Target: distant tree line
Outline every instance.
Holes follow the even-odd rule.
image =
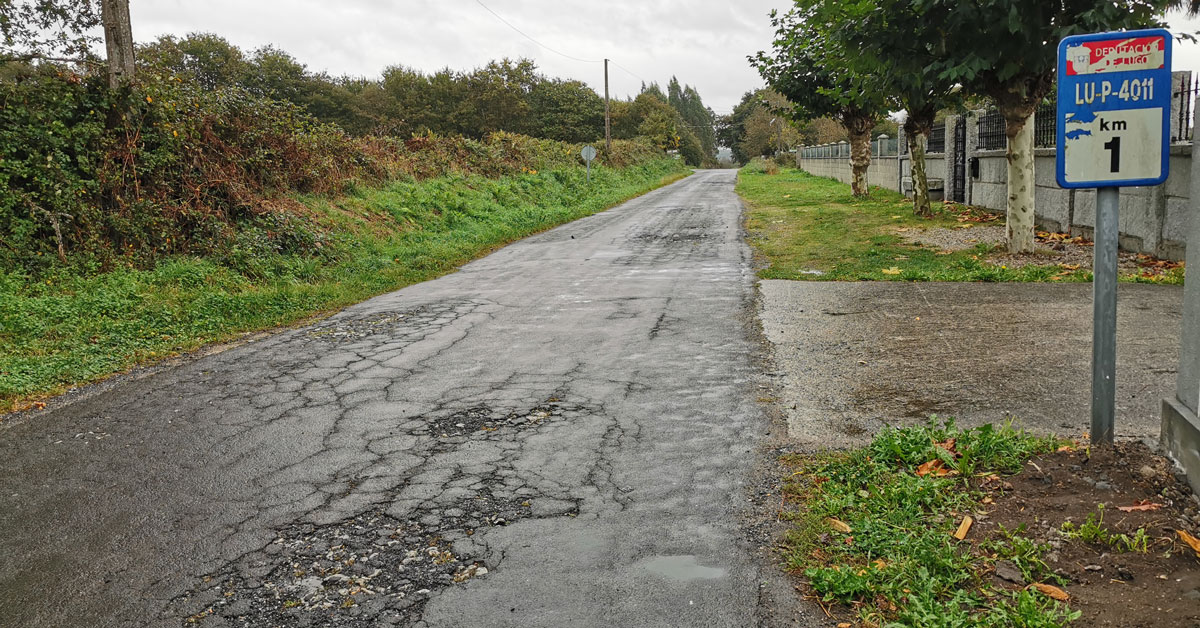
[[[540,73],[532,59],[498,59],[472,70],[460,71],[447,68],[429,73],[399,64],[386,68],[379,79],[336,76],[312,71],[290,54],[271,45],[247,53],[218,35],[198,32],[184,37],[165,36],[138,48],[138,61],[153,73],[179,77],[208,89],[238,87],[258,96],[295,103],[321,121],[334,123],[353,135],[391,135],[405,137],[427,133],[482,138],[496,130],[576,143],[600,141],[604,134],[604,99],[582,81],[553,78]],[[616,140],[647,136],[664,149],[679,151],[689,164],[700,165],[713,161],[716,151],[713,111],[705,107],[697,90],[672,77],[665,95],[657,84],[644,85],[638,97],[611,102],[612,132]]]
[[[729,115],[718,117],[717,138],[719,145],[730,148],[734,162],[744,164],[754,157],[767,156],[789,151],[799,146],[840,142],[848,139],[847,131],[840,123],[829,117],[798,119],[793,115],[795,105],[780,93],[768,87],[745,93],[742,99]],[[871,132],[872,136],[887,135],[895,138],[899,128],[895,121],[885,118],[877,121]]]

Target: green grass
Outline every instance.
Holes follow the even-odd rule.
[[[1097,513],[1089,513],[1085,521],[1081,524],[1077,525],[1069,521],[1062,524],[1061,531],[1064,537],[1079,540],[1085,543],[1105,545],[1118,552],[1128,552],[1147,553],[1149,549],[1149,536],[1144,528],[1138,528],[1132,536],[1112,531],[1104,525],[1105,504],[1101,503],[1097,507]]]
[[[363,189],[341,199],[303,198],[308,220],[322,232],[320,249],[281,254],[255,240],[252,229],[220,260],[178,257],[161,262],[151,270],[120,269],[95,275],[69,271],[36,280],[14,272],[0,274],[0,412],[25,407],[33,400],[148,362],[247,332],[291,324],[411,284],[438,277],[509,242],[604,209],[684,176],[684,172],[675,160],[659,160],[619,170],[594,167],[592,184],[585,184],[583,168],[529,173],[496,179],[453,176],[419,182],[398,182],[376,189]]]
[[[1032,455],[1053,450],[1059,443],[1054,439],[1034,437],[1006,426],[998,428],[988,425],[968,430],[956,428],[951,421],[921,427],[884,430],[864,449],[809,457],[789,456],[783,460],[794,471],[785,489],[791,506],[786,515],[795,522],[785,540],[787,567],[804,574],[822,601],[844,603],[857,609],[858,618],[869,625],[929,627],[1054,627],[1066,625],[1079,614],[1033,590],[1010,591],[995,588],[984,575],[995,560],[1011,559],[1032,577],[1047,577],[1048,570],[1040,555],[1047,550],[1016,533],[989,546],[990,555],[976,556],[969,543],[955,540],[952,536],[963,514],[978,506],[980,497],[965,479],[976,473],[1010,473],[1019,470]],[[921,463],[940,458],[957,473],[943,477],[919,476],[914,471]],[[953,439],[958,458],[935,445]],[[832,520],[846,524],[850,532],[840,531]]]
[[[958,221],[958,214],[947,210],[941,203],[933,203],[935,216],[927,219],[914,216],[911,202],[898,193],[873,187],[869,199],[854,199],[848,185],[789,168],[771,176],[760,167],[748,166],[740,171],[737,191],[747,202],[750,243],[767,265],[758,274],[764,279],[1008,282],[1091,282],[1090,270],[1068,271],[1056,264],[1032,265],[1012,269],[986,260],[996,250],[986,244],[948,253],[905,243],[896,229],[919,230],[935,227],[962,228],[966,223]],[[1182,269],[1152,279],[1156,283],[1183,283]],[[1144,277],[1129,276],[1126,281],[1152,281]]]

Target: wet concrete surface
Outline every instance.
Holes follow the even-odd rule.
[[[0,423],[0,626],[60,626],[751,626],[765,621],[760,589],[777,571],[757,558],[743,527],[748,481],[768,421],[757,401],[760,379],[752,321],[753,279],[731,171],[705,171],[609,211],[516,243],[449,276],[363,302],[319,323],[279,334],[105,389],[73,403]]]
[[[962,426],[1001,421],[1010,416],[1032,431],[1078,437],[1089,429],[1090,415],[1092,286],[1085,284],[970,284],[793,282],[770,280],[760,282],[762,327],[771,344],[778,392],[790,435],[798,446],[811,448],[862,444],[885,425],[909,425],[924,422],[930,414],[955,417]],[[1119,289],[1116,435],[1120,438],[1158,440],[1162,399],[1173,394],[1178,360],[1182,289],[1176,286],[1122,284]]]

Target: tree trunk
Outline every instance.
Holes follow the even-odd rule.
[[[1030,253],[1034,252],[1035,213],[1034,143],[1033,138],[1036,103],[1030,105],[1006,107],[1000,110],[1006,121],[1007,151],[1007,186],[1008,192],[1006,230],[1006,241],[1010,253]]]
[[[114,90],[121,85],[133,81],[135,73],[135,60],[129,8],[129,0],[102,0],[101,8],[108,64],[109,87]]]
[[[918,130],[917,134],[908,135],[911,161],[911,176],[913,188],[913,206],[915,215],[925,217],[933,216],[929,196],[925,157],[928,132]]]
[[[871,159],[870,140],[870,127],[863,131],[849,131],[850,147],[850,162],[852,170],[852,181],[851,185],[853,195],[857,197],[867,197],[869,193],[867,174]]]
[[[911,169],[911,177],[913,189],[913,206],[915,215],[924,217],[933,216],[929,197],[928,179],[925,160],[927,143],[936,115],[936,109],[920,108],[910,108],[904,126],[904,130],[908,140]]]

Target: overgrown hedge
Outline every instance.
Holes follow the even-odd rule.
[[[333,125],[319,123],[296,105],[255,96],[240,88],[205,90],[171,76],[144,73],[138,86],[110,91],[101,76],[77,74],[56,66],[31,67],[11,64],[0,69],[0,269],[35,277],[64,268],[90,273],[119,267],[150,268],[165,256],[184,254],[234,260],[244,233],[253,233],[252,240],[279,253],[315,251],[323,234],[294,210],[296,194],[335,195],[359,186],[400,179],[423,179],[452,173],[492,177],[579,165],[579,146],[498,132],[481,141],[434,136],[409,137],[352,137]],[[624,166],[663,156],[647,142],[618,141],[611,156],[600,156],[611,166]]]

